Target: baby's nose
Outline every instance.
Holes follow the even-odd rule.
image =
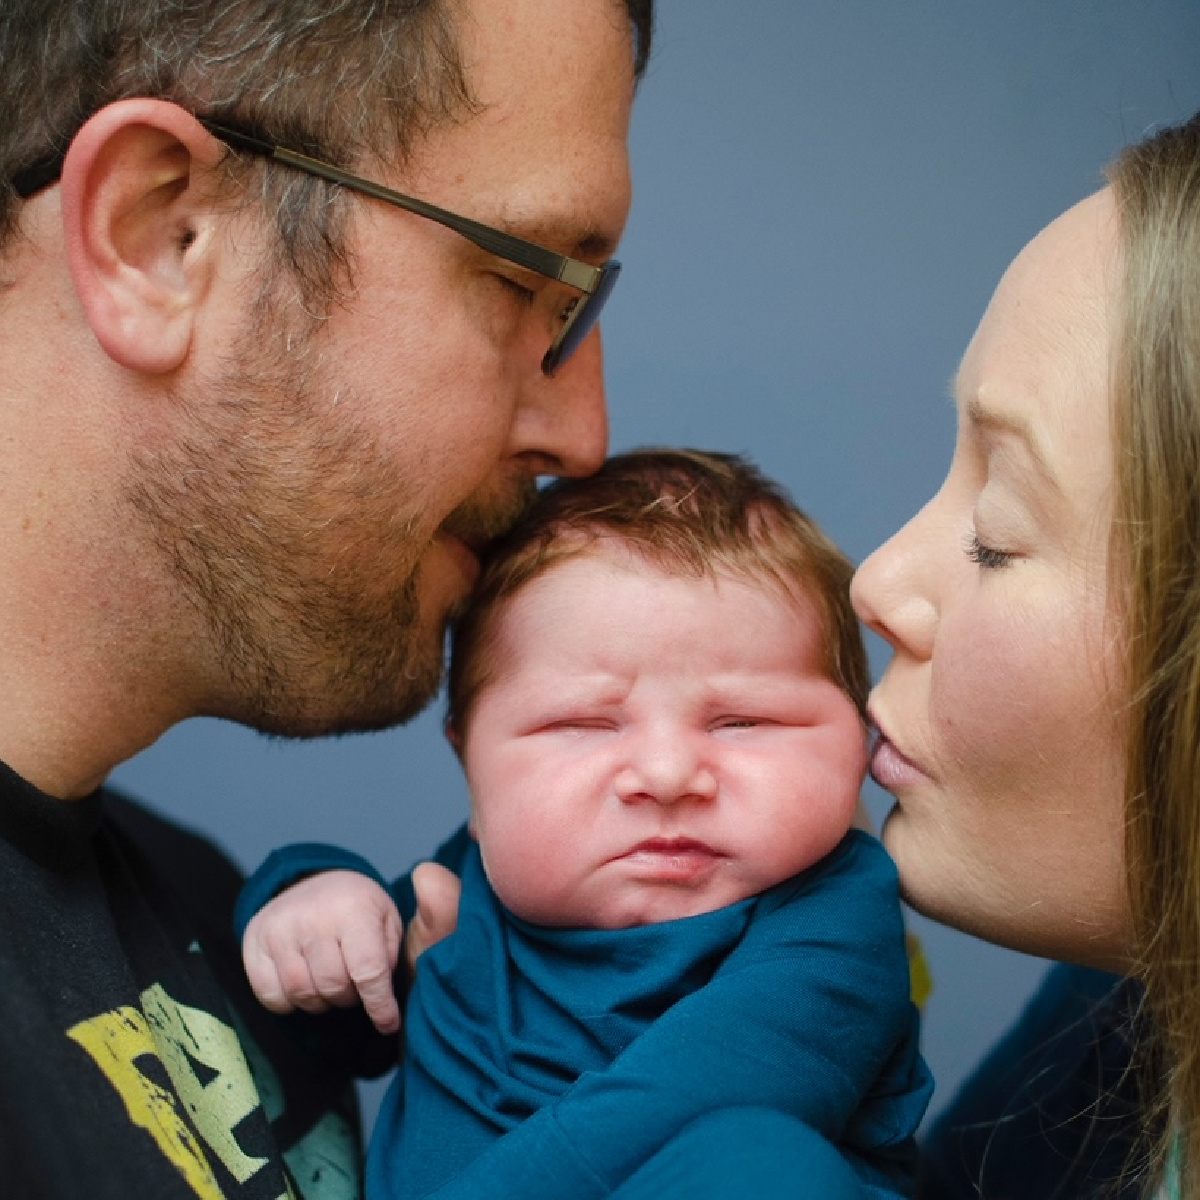
[[[616,787],[619,797],[628,802],[649,802],[666,805],[691,799],[711,800],[717,793],[716,776],[701,749],[691,738],[677,733],[641,738],[617,776]]]

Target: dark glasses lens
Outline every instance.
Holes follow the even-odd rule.
[[[578,303],[573,307],[557,337],[544,356],[541,365],[543,373],[549,376],[573,354],[595,325],[620,273],[620,262],[611,260],[601,268],[601,276],[594,291],[583,295]]]

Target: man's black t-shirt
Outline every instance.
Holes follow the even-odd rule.
[[[360,1146],[353,1093],[341,1072],[325,1064],[257,1005],[245,985],[232,932],[232,910],[241,881],[238,872],[211,844],[106,791],[69,804],[46,796],[0,763],[0,1195],[11,1200],[196,1200],[275,1200],[292,1195],[310,1200],[355,1200],[360,1194]]]

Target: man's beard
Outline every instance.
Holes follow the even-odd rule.
[[[321,399],[320,375],[295,342],[275,354],[246,338],[228,367],[204,389],[200,401],[179,397],[178,434],[158,451],[134,462],[129,497],[166,562],[172,584],[200,616],[208,635],[198,670],[208,678],[198,715],[224,716],[271,734],[300,737],[380,729],[411,719],[434,698],[443,676],[445,629],[453,614],[421,615],[420,560],[434,533],[422,511],[421,482],[399,479],[399,464],[387,459],[374,436],[355,422],[356,405],[344,388],[337,404]],[[471,497],[443,525],[473,547],[508,528],[532,498],[534,482],[525,479],[497,497]]]

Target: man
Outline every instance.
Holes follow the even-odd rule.
[[[358,1156],[337,1071],[264,1022],[243,993],[225,929],[237,874],[198,840],[96,790],[112,768],[183,718],[204,713],[299,737],[386,726],[415,714],[436,690],[446,618],[474,583],[477,545],[512,522],[538,474],[585,474],[601,462],[607,440],[596,313],[616,275],[609,262],[629,208],[627,129],[634,87],[648,51],[652,0],[287,0],[143,0],[7,0],[0,16],[0,455],[0,761],[0,1193],[17,1197],[354,1197]]]

